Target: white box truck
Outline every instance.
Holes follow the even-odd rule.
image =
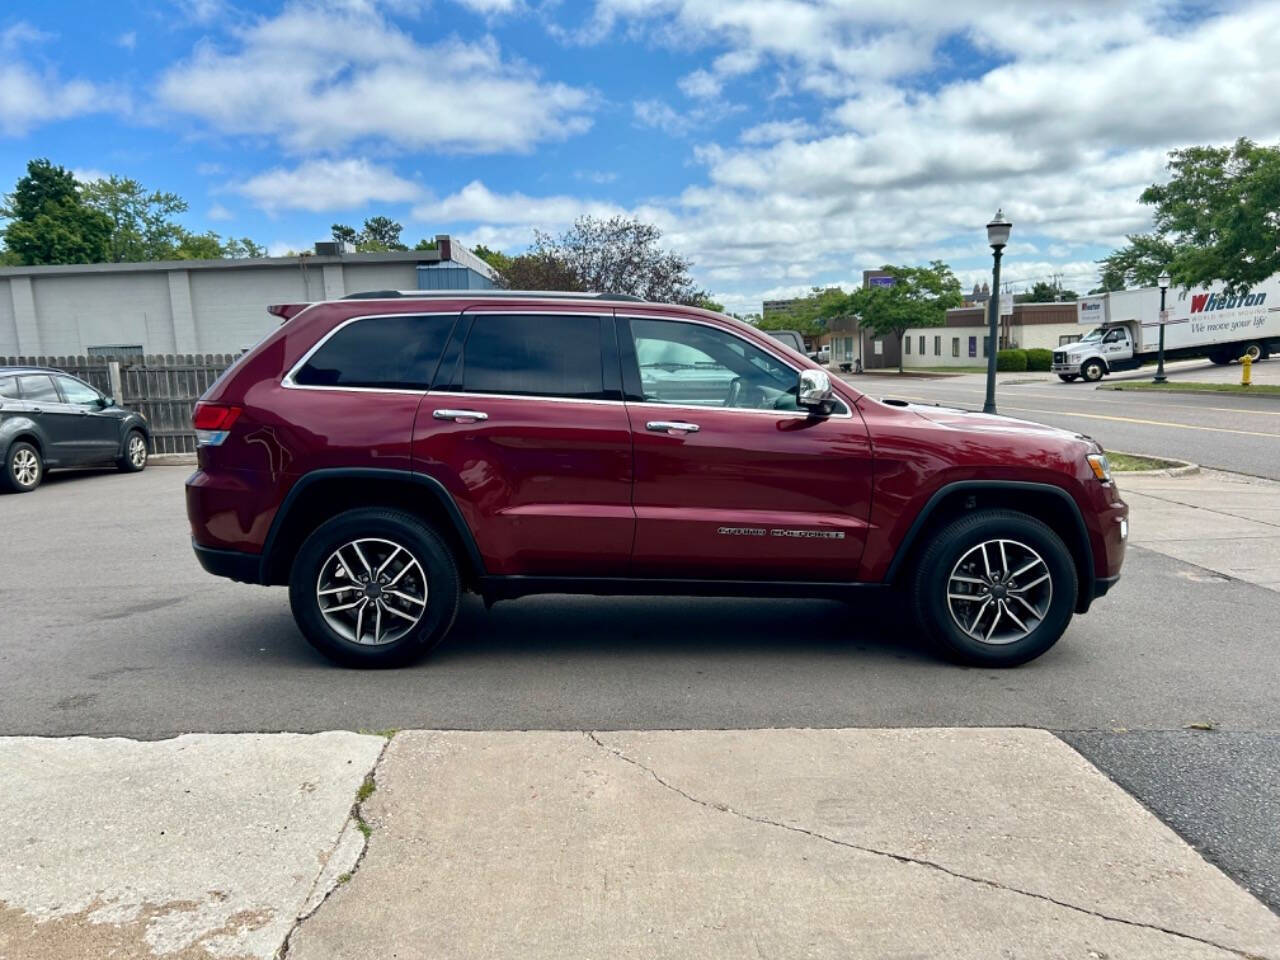
[[[1166,360],[1206,357],[1219,364],[1228,364],[1247,354],[1258,361],[1280,351],[1280,274],[1252,288],[1248,294],[1227,296],[1223,284],[1193,289],[1171,288],[1166,292],[1165,353]],[[1157,358],[1161,322],[1159,288],[1143,288],[1080,298],[1077,304],[1078,323],[1092,328],[1080,341],[1061,346],[1053,352],[1052,371],[1065,381],[1097,381],[1110,372],[1134,369]]]

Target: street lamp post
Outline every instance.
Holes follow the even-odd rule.
[[[1158,283],[1160,290],[1160,302],[1158,359],[1157,368],[1153,381],[1158,384],[1167,382],[1164,367],[1165,323],[1165,314],[1166,292],[1171,280],[1169,273],[1165,270],[1158,276]]]
[[[989,321],[988,354],[986,390],[983,412],[989,414],[996,414],[995,387],[998,345],[999,299],[1000,267],[1002,252],[1008,241],[1012,224],[1003,218],[1002,211],[998,210],[994,218],[987,226],[988,241],[993,250],[993,281],[989,307]]]

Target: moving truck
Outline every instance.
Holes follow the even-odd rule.
[[[1280,353],[1280,273],[1253,287],[1247,294],[1227,295],[1222,284],[1192,289],[1171,288],[1166,292],[1165,359],[1207,357],[1217,364],[1228,364],[1248,354],[1254,361],[1267,358],[1272,352]],[[1078,323],[1093,327],[1081,340],[1055,349],[1051,368],[1063,381],[1097,381],[1108,373],[1136,368],[1157,358],[1160,330],[1160,289],[1144,288],[1081,298],[1077,304]]]

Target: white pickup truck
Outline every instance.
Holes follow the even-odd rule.
[[[1197,289],[1172,288],[1166,292],[1165,355],[1167,360],[1206,357],[1219,364],[1227,364],[1245,355],[1259,361],[1273,352],[1280,352],[1280,274],[1252,288],[1248,294],[1227,297],[1221,284]],[[1077,304],[1078,323],[1094,327],[1082,339],[1054,350],[1051,370],[1065,381],[1098,381],[1108,373],[1136,368],[1157,358],[1160,328],[1160,291],[1156,287],[1084,297]]]

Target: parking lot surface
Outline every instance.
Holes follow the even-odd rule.
[[[1158,812],[1184,801],[1202,805],[1232,785],[1215,780],[1214,750],[1245,751],[1259,769],[1273,769],[1280,754],[1280,700],[1273,695],[1280,653],[1275,641],[1280,595],[1134,546],[1120,585],[1041,659],[1011,672],[967,669],[941,662],[915,644],[898,611],[816,601],[541,597],[500,604],[489,610],[470,597],[449,640],[428,659],[402,670],[362,672],[337,668],[308,648],[293,625],[285,591],[230,583],[203,573],[190,551],[181,487],[190,467],[153,467],[137,476],[95,471],[54,475],[35,493],[0,498],[5,537],[0,573],[0,735],[122,735],[152,740],[187,732],[308,732],[332,729],[611,730],[806,727],[1028,726],[1096,734],[1071,741]],[[1223,732],[1256,734],[1244,742],[1198,732],[1204,760],[1162,779],[1140,775],[1151,761],[1139,751],[1104,748],[1121,731],[1179,731],[1206,722]],[[1266,828],[1267,805],[1252,804],[1197,836],[1193,817],[1185,835],[1275,905],[1280,850],[1239,870],[1222,835]]]

